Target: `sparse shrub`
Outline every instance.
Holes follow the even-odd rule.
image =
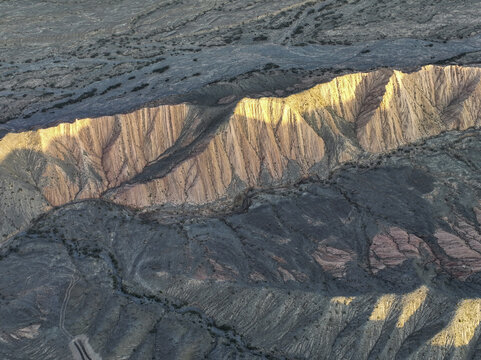
[[[152,70],[152,73],[163,73],[169,69],[170,67],[171,66],[168,65]]]
[[[298,35],[303,33],[304,32],[303,27],[301,24],[300,26],[299,26],[293,31],[293,35]]]
[[[264,70],[268,70],[280,68],[278,67],[280,66],[274,63],[268,63],[264,66]]]
[[[148,83],[144,83],[142,84],[137,86],[132,89],[131,92],[135,92],[143,89],[148,86],[150,85]]]
[[[268,37],[264,35],[260,35],[255,37],[254,36],[253,41],[264,41],[268,39]]]

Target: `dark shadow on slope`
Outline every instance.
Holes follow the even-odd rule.
[[[142,172],[131,179],[126,183],[140,183],[163,177],[184,161],[200,153],[208,144],[220,126],[229,119],[236,104],[234,103],[229,105],[210,108],[206,107],[190,111],[186,120],[181,134],[175,144],[171,147],[158,158],[144,168]]]

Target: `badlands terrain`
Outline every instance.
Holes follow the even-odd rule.
[[[129,1],[21,1],[0,1],[0,359],[46,359],[481,359],[481,17],[480,1],[341,0],[337,1]]]

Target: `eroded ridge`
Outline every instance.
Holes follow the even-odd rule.
[[[79,120],[72,124],[61,124],[55,127],[5,136],[0,142],[1,174],[4,201],[20,216],[20,220],[11,220],[6,228],[7,235],[26,219],[40,213],[50,205],[57,206],[79,199],[104,197],[118,203],[136,207],[144,207],[163,204],[202,204],[233,197],[246,189],[291,183],[310,175],[327,176],[329,170],[347,161],[356,161],[360,156],[385,152],[406,144],[450,130],[478,126],[481,119],[481,70],[477,68],[427,66],[413,73],[385,69],[371,72],[346,75],[285,98],[244,99],[239,101],[231,113],[222,113],[223,118],[213,121],[214,131],[206,132],[201,123],[210,123],[218,110],[200,111],[196,106],[184,104],[141,109],[130,114]],[[14,193],[26,189],[24,201],[17,204],[8,193]],[[159,170],[155,165],[161,161],[166,164]],[[191,147],[196,140],[202,146]],[[175,156],[169,156],[175,146]],[[150,172],[143,177],[146,168]]]

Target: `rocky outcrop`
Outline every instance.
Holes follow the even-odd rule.
[[[0,237],[4,238],[25,226],[28,222],[53,206],[62,205],[74,200],[100,197],[107,189],[117,186],[142,171],[145,166],[156,159],[177,140],[189,110],[188,105],[181,105],[142,109],[128,114],[90,119],[78,120],[71,124],[66,122],[55,127],[20,133],[10,133],[0,140],[0,185],[2,206],[0,210],[3,220],[0,224]]]
[[[99,197],[105,190],[119,185],[141,172],[146,165],[154,161],[167,149],[172,146],[179,136],[189,109],[187,105],[183,105],[163,106],[155,108],[146,108],[128,114],[90,119],[78,120],[72,124],[66,123],[50,128],[18,134],[12,133],[5,136],[0,142],[0,159],[2,167],[28,180],[38,188],[48,202],[55,207],[73,200]],[[12,155],[26,159],[21,168],[12,160]]]
[[[459,235],[437,228],[433,235],[440,250],[435,256],[428,243],[413,234],[409,234],[404,230],[396,227],[390,228],[387,232],[378,234],[373,238],[370,248],[370,265],[372,270],[375,274],[381,270],[388,268],[394,268],[402,264],[407,260],[412,259],[416,259],[435,265],[437,269],[442,269],[459,279],[464,280],[473,274],[478,273],[481,269],[481,234],[477,227],[478,224],[468,224],[465,220],[461,220],[465,229],[470,233],[459,233],[455,226],[454,229]],[[345,257],[341,255],[337,255],[332,257],[331,261],[335,263],[343,261]]]
[[[408,234],[405,230],[394,227],[389,229],[386,233],[376,234],[372,240],[370,248],[370,263],[373,273],[376,273],[383,269],[400,265],[409,259],[422,259],[428,262],[432,262],[436,259],[429,246],[421,239],[413,234]]]
[[[304,120],[298,112],[285,105],[283,100],[268,98],[257,99],[246,99],[239,102],[233,114],[201,153],[190,158],[164,177],[144,184],[129,186],[119,189],[112,197],[116,202],[141,207],[167,202],[179,204],[186,202],[199,204],[213,201],[248,187],[257,187],[298,179],[309,174],[311,168],[324,158],[324,142]]]
[[[479,124],[481,113],[481,86],[480,81],[481,71],[477,69],[454,67],[444,67],[427,66],[418,72],[407,74],[395,70],[385,86],[385,91],[379,104],[371,115],[358,118],[357,137],[362,147],[369,151],[376,152],[394,148],[421,138],[438,134],[442,131],[457,129],[465,129]]]

